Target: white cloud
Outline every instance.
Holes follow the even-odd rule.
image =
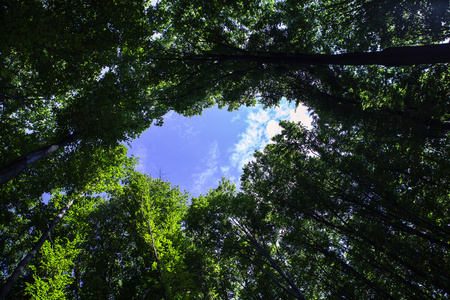
[[[275,120],[270,120],[267,124],[266,131],[266,135],[269,140],[273,138],[275,135],[280,134],[282,130],[281,126],[279,126],[279,122]]]
[[[295,109],[295,104],[286,101],[282,101],[279,106],[272,109],[263,110],[262,106],[257,106],[251,110],[246,119],[247,127],[245,131],[240,136],[239,142],[234,145],[230,159],[231,165],[240,171],[244,165],[251,161],[255,150],[263,150],[265,146],[269,143],[274,136],[280,133],[282,129],[279,125],[279,120],[287,120],[295,122],[300,122],[307,127],[311,127],[311,118],[308,113],[306,107],[300,106]]]
[[[255,150],[259,150],[266,144],[268,140],[266,134],[266,125],[270,119],[268,112],[263,110],[261,106],[260,106],[253,109],[249,114],[246,121],[247,125],[246,131],[240,135],[240,141],[236,144],[234,146],[233,152],[230,159],[233,166],[238,168],[240,170],[247,163],[252,159]]]
[[[234,121],[235,123],[235,121],[240,119],[240,114],[239,113],[231,119],[232,124]]]
[[[142,144],[138,144],[136,151],[132,151],[134,156],[139,158],[139,161],[135,168],[138,172],[145,173],[145,170],[148,170],[147,166],[148,162],[148,149]]]
[[[225,167],[221,167],[221,172],[226,175],[227,174],[229,174],[230,168],[229,166],[223,166]]]
[[[175,118],[177,114],[173,111],[169,111],[168,113],[163,116],[165,117],[163,117],[165,121],[171,121]]]
[[[270,120],[269,111],[267,110],[262,109],[261,105],[256,107],[256,112],[251,112],[248,117],[248,120],[250,120],[250,122],[264,123]]]
[[[210,167],[216,167],[217,165],[217,161],[220,156],[220,153],[217,141],[214,141],[211,146],[208,155],[207,162],[207,166]]]
[[[184,130],[182,129],[178,131],[180,136],[185,139],[188,138],[188,139],[194,137],[192,136],[196,136],[200,131],[194,131],[194,126],[189,122],[184,122],[183,127],[184,125]]]
[[[307,107],[301,105],[294,109],[290,110],[289,115],[289,120],[297,123],[300,122],[305,126],[310,129],[312,127],[311,125],[312,119],[308,111]]]
[[[278,106],[273,109],[274,113],[275,113],[274,118],[275,119],[279,120],[286,119],[286,118],[294,105],[286,101],[282,101]]]
[[[218,143],[216,140],[211,145],[209,149],[208,154],[204,162],[207,165],[201,173],[197,173],[193,175],[194,179],[194,183],[193,192],[195,194],[199,193],[205,190],[204,186],[212,181],[214,184],[217,183],[219,178],[213,179],[216,177],[214,176],[218,171],[218,161],[220,157],[220,153]]]

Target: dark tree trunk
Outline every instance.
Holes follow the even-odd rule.
[[[32,249],[21,261],[10,276],[2,287],[0,291],[0,300],[3,300],[9,292],[20,276],[22,272],[27,266],[31,260],[39,251],[42,246],[49,237],[51,233],[70,207],[71,207],[76,198],[74,197],[57,215],[51,224],[38,241]]]
[[[450,63],[450,43],[445,44],[418,46],[390,47],[378,52],[354,52],[339,54],[303,54],[265,53],[251,54],[251,53],[239,55],[209,55],[189,56],[178,58],[182,60],[206,60],[229,61],[252,61],[263,64],[309,65],[372,65],[395,66],[406,66],[423,64]]]
[[[286,62],[290,64],[300,64],[305,65],[309,64],[314,65],[322,65],[326,64],[339,65],[372,65],[395,66],[403,66],[425,64],[448,63],[450,62],[450,44],[442,44],[438,45],[433,45],[406,47],[396,47],[388,48],[382,51],[376,52],[356,52],[333,55],[318,54],[294,56],[289,58]]]
[[[74,133],[49,146],[45,146],[37,150],[28,153],[16,159],[7,165],[0,169],[0,185],[2,185],[13,179],[16,176],[24,171],[27,167],[35,162],[40,160],[54,153],[63,147],[78,139],[78,134]]]

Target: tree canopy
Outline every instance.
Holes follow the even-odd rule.
[[[433,150],[435,145],[441,150],[448,148],[448,142],[442,145],[442,137],[437,141],[427,137],[426,145],[419,146],[415,135],[413,144],[407,140],[411,137],[396,134],[392,137],[375,135],[378,128],[371,126],[369,133],[359,128],[343,131],[324,125],[311,132],[291,123],[283,123],[284,132],[276,138],[276,143],[267,147],[264,152],[256,154],[256,161],[246,167],[242,181],[244,191],[252,194],[255,200],[273,208],[272,214],[282,216],[279,225],[284,237],[279,240],[280,245],[293,257],[291,264],[300,278],[321,278],[318,291],[308,285],[310,298],[317,298],[326,291],[327,299],[344,296],[360,298],[378,297],[398,299],[411,299],[416,297],[439,298],[448,295],[447,271],[440,267],[447,260],[448,246],[448,185],[446,178],[447,159]],[[294,263],[302,263],[297,268]]]
[[[269,299],[294,297],[298,299],[371,298],[402,299],[449,298],[449,200],[449,114],[450,10],[448,1],[362,0],[238,1],[162,0],[153,5],[148,1],[72,1],[8,0],[0,4],[0,239],[2,297],[41,299],[83,298],[156,299]],[[225,179],[205,195],[193,198],[164,181],[134,171],[135,158],[127,158],[125,144],[153,125],[162,125],[165,114],[171,111],[190,117],[216,104],[231,110],[260,103],[267,107],[277,105],[282,97],[308,107],[316,118],[311,131],[298,124],[282,122],[283,131],[245,167],[239,190]]]

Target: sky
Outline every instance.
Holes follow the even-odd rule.
[[[139,164],[136,169],[153,177],[161,175],[163,180],[168,180],[173,186],[177,185],[182,192],[187,190],[194,198],[216,187],[223,176],[239,185],[239,180],[242,173],[242,167],[251,160],[255,150],[262,150],[270,141],[272,137],[281,132],[278,122],[282,120],[289,120],[299,122],[306,126],[311,127],[311,118],[305,107],[301,106],[295,109],[295,104],[283,100],[278,107],[264,110],[261,105],[254,107],[241,107],[238,111],[228,112],[225,108],[221,110],[215,107],[204,110],[202,116],[184,117],[173,112],[166,115],[162,126],[152,126],[131,143],[128,153],[139,158]]]

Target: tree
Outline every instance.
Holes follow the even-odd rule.
[[[331,25],[328,29],[329,33],[333,32],[339,35],[350,30],[352,31],[349,37],[340,41],[341,47],[346,48],[350,44],[354,44],[354,41],[358,41],[358,47],[370,47],[374,50],[377,50],[375,44],[380,44],[383,49],[401,41],[408,45],[415,44],[428,44],[438,40],[445,41],[449,36],[449,32],[447,24],[448,20],[448,3],[445,1],[416,1],[412,2],[408,1],[388,0],[363,0],[361,1],[355,1],[350,4],[343,1],[324,1],[328,14],[327,18]]]
[[[62,232],[73,234],[66,247],[75,239],[73,228],[80,228],[88,238],[74,264],[75,281],[68,289],[72,295],[146,297],[151,286],[160,297],[276,297],[336,298],[342,295],[352,298],[448,297],[448,274],[439,266],[447,264],[448,240],[448,184],[445,175],[448,168],[449,84],[448,24],[450,15],[447,1],[357,0],[349,4],[342,1],[241,1],[163,0],[153,7],[144,2],[110,1],[101,4],[91,1],[10,1],[0,7],[0,24],[6,31],[0,36],[1,172],[1,275],[6,278],[48,225],[47,221],[69,202],[71,195],[96,194],[89,189],[102,173],[123,179],[123,174],[108,174],[124,152],[115,148],[119,142],[129,141],[172,110],[185,115],[194,115],[215,104],[233,109],[259,101],[267,106],[276,105],[281,98],[304,103],[316,113],[316,129],[312,132],[284,122],[284,133],[248,166],[243,181],[244,192],[235,195],[227,184],[194,201],[187,218],[188,240],[179,226],[184,216],[184,198],[164,184],[136,175],[129,177],[123,194],[119,189],[107,199],[92,199],[93,212],[52,229],[62,246]],[[41,270],[54,271],[55,264],[40,257],[31,273],[28,269],[17,286],[37,295],[61,274],[45,278]],[[42,193],[67,195],[45,204]],[[189,276],[204,282],[199,291],[191,286]],[[65,250],[61,249],[48,252],[53,263]],[[98,264],[100,271],[92,272],[89,267]],[[64,281],[58,287],[53,292],[59,295]]]
[[[44,147],[26,154],[18,158],[7,165],[1,169],[0,178],[0,186],[6,183],[17,175],[23,172],[28,166],[37,161],[47,156],[52,154],[57,151],[61,148],[77,140],[77,134],[73,134],[49,146],[44,146]]]
[[[177,187],[171,187],[169,183],[158,179],[153,179],[148,176],[136,173],[128,178],[128,185],[125,191],[125,197],[137,207],[135,214],[137,231],[154,254],[154,260],[151,265],[151,270],[157,270],[159,277],[155,284],[161,287],[161,298],[166,299],[193,299],[197,297],[196,292],[195,283],[187,267],[185,255],[190,251],[189,242],[184,235],[182,229],[182,224],[187,207],[187,194],[182,194]],[[151,297],[155,297],[155,287],[152,287],[153,292]],[[150,266],[150,261],[146,263]]]
[[[33,273],[34,284],[28,283],[27,282],[26,293],[34,299],[64,299],[67,295],[66,288],[73,280],[69,272],[71,271],[73,263],[73,258],[78,254],[79,250],[75,246],[80,241],[76,239],[73,241],[62,241],[65,245],[60,243],[62,242],[58,240],[52,241],[47,240],[41,249],[41,259],[38,266],[34,265],[29,266]]]
[[[388,128],[394,132],[390,135],[380,134],[385,128],[358,125],[346,130],[321,123],[311,132],[295,124],[283,122],[284,132],[275,139],[276,143],[266,147],[263,153],[257,153],[255,162],[249,164],[245,169],[242,183],[244,191],[273,209],[275,214],[284,215],[284,221],[280,225],[284,233],[280,243],[288,251],[293,268],[297,274],[302,274],[307,297],[318,297],[325,294],[328,299],[344,295],[361,298],[376,297],[393,298],[444,297],[448,294],[447,283],[448,273],[438,266],[447,264],[448,238],[449,233],[444,224],[448,218],[448,187],[444,173],[448,163],[446,156],[448,135],[417,140],[417,136],[399,132],[397,127]],[[308,281],[308,277],[319,281],[318,290]]]
[[[294,76],[306,85],[314,88],[327,76],[339,77],[339,73],[350,68],[344,66],[331,69],[310,67],[315,64],[344,64],[348,65],[371,64],[400,65],[394,61],[397,54],[404,59],[419,59],[420,55],[412,55],[414,51],[428,51],[424,49],[442,49],[443,62],[448,62],[448,45],[429,45],[424,47],[405,47],[401,46],[423,45],[423,41],[432,44],[443,42],[448,34],[446,25],[438,26],[441,31],[436,34],[430,32],[436,19],[443,24],[448,23],[449,13],[442,13],[441,5],[438,1],[431,4],[423,2],[417,5],[397,5],[397,1],[391,1],[396,8],[395,18],[388,12],[366,26],[367,15],[387,1],[359,1],[350,6],[343,2],[317,1],[259,1],[210,4],[203,1],[161,1],[157,7],[162,13],[162,21],[166,25],[161,33],[161,48],[150,57],[160,71],[167,70],[160,73],[170,85],[160,94],[162,99],[175,99],[190,102],[193,107],[202,100],[213,98],[234,108],[233,102],[241,103],[258,94],[267,104],[276,104],[281,97],[288,95],[289,86],[285,83],[286,75]],[[403,28],[409,34],[395,35],[396,39],[385,38],[385,33],[392,28]],[[424,29],[418,34],[403,24],[408,21]],[[373,61],[368,58],[377,56],[393,59],[389,62]],[[415,17],[408,19],[408,15],[426,15],[423,19]],[[345,26],[350,19],[352,24]]]
[[[280,234],[274,225],[276,216],[270,214],[270,208],[263,203],[259,203],[246,195],[236,193],[236,187],[228,181],[222,181],[216,189],[212,190],[205,196],[193,199],[186,218],[186,230],[196,246],[202,251],[203,255],[212,259],[213,263],[219,271],[211,272],[204,280],[208,284],[216,286],[215,292],[222,298],[259,299],[293,297],[297,299],[305,299],[301,289],[294,280],[295,274],[291,275],[289,265],[277,245]]]
[[[35,245],[31,250],[20,262],[17,266],[12,274],[8,278],[2,287],[0,295],[0,299],[4,299],[11,289],[16,282],[23,271],[28,265],[32,259],[40,250],[49,237],[51,232],[53,231],[56,226],[64,216],[67,211],[72,205],[75,199],[71,199],[67,205],[58,213],[48,228],[37,241]],[[61,295],[61,288],[64,287],[65,281],[64,282],[65,277],[61,278],[58,278],[63,280],[62,287],[58,279],[56,288],[53,286],[57,291],[51,291],[51,296],[55,293],[57,297]],[[35,293],[31,292],[31,293],[40,295],[39,294],[43,293],[48,295],[47,288],[38,287]],[[48,248],[46,246],[43,251],[48,252]]]
[[[208,1],[160,1],[155,7],[139,1],[131,3],[110,1],[102,5],[92,2],[80,1],[69,4],[61,2],[43,3],[31,1],[13,1],[2,7],[3,24],[8,33],[2,36],[1,100],[3,104],[2,130],[11,134],[1,138],[5,149],[1,156],[4,167],[17,159],[24,161],[27,154],[43,147],[49,147],[76,134],[77,142],[71,144],[110,145],[133,138],[151,125],[154,121],[158,123],[166,112],[174,110],[185,115],[199,114],[205,108],[217,103],[230,109],[255,104],[255,96],[261,96],[263,104],[272,105],[278,103],[279,99],[290,94],[292,77],[314,91],[324,86],[337,88],[327,83],[344,75],[357,83],[363,69],[353,69],[347,66],[336,66],[331,69],[311,65],[319,64],[356,65],[378,64],[391,65],[448,62],[448,45],[438,45],[448,37],[447,25],[449,16],[441,1],[426,2],[421,0],[414,5],[404,5],[403,1],[360,0],[349,6],[339,2],[322,1],[244,2],[212,4]],[[396,11],[381,10],[386,14],[376,20],[370,16],[388,2]],[[333,92],[336,97],[341,91],[354,94],[354,90],[341,88]],[[289,100],[304,101],[290,96]],[[415,26],[405,27],[405,21]],[[407,70],[401,77],[408,77]],[[364,26],[369,18],[369,26]]]
[[[144,1],[137,1],[132,3],[111,1],[100,4],[90,1],[78,1],[67,3],[60,1],[45,3],[38,1],[10,1],[1,7],[2,27],[6,32],[1,37],[0,91],[2,130],[5,134],[1,138],[2,149],[0,157],[3,167],[16,171],[3,179],[6,170],[2,169],[2,184],[37,159],[42,159],[45,155],[37,156],[35,150],[54,149],[68,143],[74,149],[81,145],[110,147],[134,137],[163,116],[168,111],[146,97],[144,79],[147,75],[140,67],[139,55],[136,51],[149,43],[143,39],[153,34],[151,7],[147,7]],[[45,151],[46,156],[54,151]]]
[[[77,161],[79,170],[64,169],[64,174],[72,181],[71,185],[65,184],[65,189],[53,190],[53,197],[47,204],[43,203],[40,194],[36,195],[31,194],[32,198],[25,202],[21,201],[21,196],[26,195],[27,189],[17,192],[12,188],[5,190],[5,199],[2,199],[2,204],[7,208],[5,214],[9,219],[18,220],[20,227],[24,231],[18,234],[14,234],[14,224],[2,223],[2,255],[11,257],[5,261],[11,261],[9,265],[4,265],[7,271],[3,274],[5,281],[2,288],[1,297],[4,298],[19,278],[21,274],[27,267],[33,257],[38,253],[69,209],[73,206],[75,202],[86,195],[104,192],[110,189],[118,188],[118,182],[122,177],[125,171],[134,159],[127,158],[124,146],[108,151],[100,149],[91,155],[92,160],[88,162]],[[66,179],[62,174],[58,174],[57,179]],[[35,245],[30,245],[30,240],[36,240]],[[20,203],[15,201],[14,196],[19,198]],[[17,264],[13,272],[10,268]],[[36,237],[39,232],[43,232],[40,236]],[[27,253],[23,259],[23,253]],[[47,220],[53,218],[51,222]],[[11,195],[12,199],[7,197]]]
[[[77,246],[78,254],[70,260],[73,266],[70,270],[72,284],[65,287],[67,293],[73,297],[90,298],[105,298],[128,299],[132,298],[147,299],[197,299],[198,292],[193,280],[197,275],[187,268],[186,258],[192,250],[181,229],[181,223],[186,207],[186,194],[181,193],[167,182],[156,180],[129,169],[127,175],[123,177],[123,187],[110,190],[107,195],[93,199],[84,205],[88,209],[74,210],[67,221],[65,229],[59,232],[57,236],[82,236]]]
[[[74,216],[73,226],[85,233],[85,240],[78,246],[81,250],[78,256],[74,258],[74,282],[70,287],[71,294],[78,298],[107,298],[126,299],[133,298],[148,299],[152,296],[147,287],[152,286],[157,294],[157,289],[149,282],[157,277],[157,273],[148,266],[148,262],[154,260],[151,249],[139,235],[136,229],[135,210],[139,207],[121,197],[113,197],[109,198],[97,198],[89,212],[85,215]]]
[[[13,170],[12,175],[2,178],[2,182],[9,180],[15,175],[36,161],[44,158],[50,154],[54,154],[56,150],[66,145],[71,146],[65,148],[77,152],[82,147],[101,147],[106,148],[116,146],[119,142],[127,141],[134,137],[167,112],[162,106],[154,105],[147,101],[143,90],[135,86],[139,86],[139,77],[131,73],[126,74],[129,70],[118,71],[122,68],[117,66],[116,74],[112,72],[105,73],[102,78],[91,83],[86,83],[83,90],[71,91],[76,95],[67,95],[61,99],[61,107],[53,108],[45,108],[43,113],[49,116],[45,121],[51,124],[49,128],[35,128],[34,119],[26,120],[7,107],[3,126],[13,126],[21,136],[4,137],[10,139],[11,144],[4,148],[2,152],[2,162],[14,161],[2,169],[2,174],[7,172],[3,170]],[[30,108],[17,106],[17,110],[27,110]],[[25,124],[17,124],[18,120]],[[59,106],[53,102],[49,104]],[[35,121],[40,123],[40,118]],[[146,75],[140,73],[141,77]]]

